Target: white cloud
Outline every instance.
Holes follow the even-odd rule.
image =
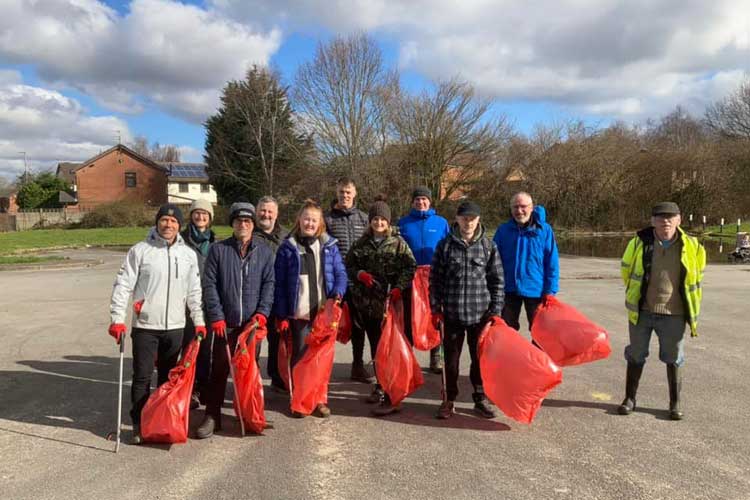
[[[513,2],[509,0],[361,0],[317,0],[301,2],[290,0],[214,0],[213,7],[239,20],[267,26],[280,24],[294,30],[309,30],[321,25],[335,32],[372,30],[395,41],[400,47],[400,66],[437,80],[459,75],[475,84],[485,94],[509,100],[519,99],[551,101],[575,110],[634,120],[663,113],[680,103],[698,110],[735,86],[750,67],[750,2],[743,0],[633,0],[568,0],[532,2]]]
[[[97,0],[49,0],[44,2],[0,0],[3,15],[0,19],[0,59],[9,62],[33,65],[42,79],[56,85],[73,87],[94,97],[105,107],[121,113],[140,113],[147,104],[155,103],[170,112],[199,123],[215,110],[220,90],[227,80],[241,78],[251,64],[266,64],[281,42],[281,33],[272,27],[261,32],[253,30],[214,11],[169,0],[135,0],[129,4],[129,12],[123,17]]]
[[[4,79],[0,74],[0,138],[0,174],[13,179],[24,169],[22,152],[26,152],[30,167],[40,169],[54,167],[58,161],[74,161],[86,159],[112,146],[115,142],[117,131],[121,133],[124,142],[130,141],[132,136],[127,124],[121,119],[111,116],[89,116],[79,102],[52,90],[15,83],[21,77]]]

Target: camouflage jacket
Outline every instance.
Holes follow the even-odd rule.
[[[360,318],[382,318],[383,314],[388,286],[405,290],[411,283],[416,270],[416,261],[408,245],[398,233],[397,228],[391,227],[389,236],[377,243],[368,232],[355,242],[346,257],[346,264],[347,272],[352,283],[350,290],[353,304],[357,314]],[[360,270],[372,274],[377,283],[371,288],[366,288],[357,278],[357,274]]]

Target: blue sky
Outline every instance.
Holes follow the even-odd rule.
[[[275,65],[289,84],[299,63],[311,60],[317,44],[336,36],[365,31],[378,42],[388,66],[399,69],[404,88],[415,93],[439,80],[459,76],[474,85],[481,95],[494,99],[493,113],[506,115],[521,133],[531,133],[535,125],[582,118],[590,126],[605,126],[616,119],[635,124],[667,114],[679,104],[699,116],[707,105],[731,92],[747,74],[750,57],[750,4],[744,0],[631,0],[542,0],[535,2],[424,0],[212,0],[185,2],[166,0],[101,1],[97,0],[20,0],[0,5],[0,175],[13,179],[23,168],[20,151],[26,151],[33,169],[53,168],[58,161],[82,160],[114,144],[119,130],[125,143],[140,135],[153,142],[180,146],[185,160],[200,160],[204,142],[203,122],[216,108],[220,89],[227,80],[240,78],[252,63]]]

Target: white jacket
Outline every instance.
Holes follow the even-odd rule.
[[[153,227],[147,238],[130,248],[114,282],[110,305],[111,323],[124,323],[127,315],[127,308],[131,295],[134,303],[144,301],[139,315],[133,312],[133,327],[155,330],[168,330],[184,328],[186,317],[185,312],[186,304],[195,326],[205,326],[201,302],[202,297],[199,269],[195,254],[178,233],[175,243],[170,247]]]

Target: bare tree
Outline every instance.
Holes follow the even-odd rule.
[[[179,162],[181,158],[181,154],[178,147],[175,145],[161,145],[157,142],[155,142],[150,146],[146,137],[142,136],[137,136],[132,143],[127,146],[131,149],[142,156],[158,162]]]
[[[735,91],[724,99],[708,107],[705,114],[705,122],[710,129],[722,137],[735,139],[739,138],[744,139],[750,139],[750,77],[746,77],[745,79]]]
[[[398,178],[403,182],[403,175],[408,174],[412,184],[419,183],[429,186],[438,200],[448,198],[457,193],[469,189],[470,185],[478,181],[483,170],[497,168],[513,133],[512,127],[503,115],[492,119],[489,115],[492,101],[478,96],[471,85],[456,79],[438,83],[435,89],[425,91],[417,96],[403,96],[391,102],[390,115],[396,141],[403,150],[405,159]]]
[[[304,125],[314,136],[322,161],[330,165],[343,163],[343,171],[356,178],[370,157],[383,152],[385,145],[384,124],[386,99],[398,82],[397,72],[385,69],[380,49],[374,40],[364,33],[345,37],[338,37],[327,44],[319,44],[313,61],[301,65],[296,74],[293,95],[293,101]]]

